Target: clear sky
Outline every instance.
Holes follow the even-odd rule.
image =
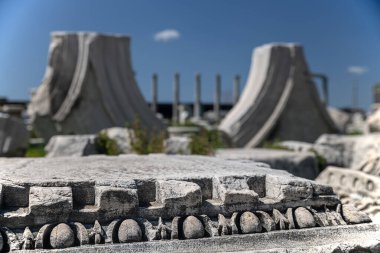
[[[325,73],[330,77],[330,103],[335,106],[350,106],[352,99],[352,81],[357,78],[359,85],[359,105],[367,110],[372,102],[371,88],[376,83],[380,83],[380,1],[360,0],[323,0],[319,1],[295,0],[265,0],[261,1],[247,0],[121,0],[0,0],[0,95],[13,99],[28,99],[31,88],[39,86],[45,70],[51,31],[91,31],[126,34],[132,37],[132,61],[138,83],[146,99],[150,99],[151,74],[155,72],[159,75],[159,101],[171,101],[172,74],[177,71],[181,74],[181,101],[192,101],[193,97],[194,74],[198,72],[202,74],[202,95],[205,102],[213,99],[214,75],[219,72],[222,76],[223,95],[226,100],[232,91],[232,79],[235,74],[241,74],[244,87],[250,65],[252,50],[256,47],[269,42],[297,42],[304,46],[307,60],[311,71]]]

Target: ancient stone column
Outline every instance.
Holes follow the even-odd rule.
[[[252,58],[253,63],[243,92],[237,104],[228,113],[219,126],[220,130],[230,136],[235,146],[250,148],[255,147],[267,140],[295,140],[307,142],[314,142],[321,134],[337,132],[337,129],[320,98],[318,92],[309,75],[304,73],[310,73],[304,55],[302,46],[294,44],[267,44],[255,49]]]
[[[89,32],[54,32],[51,36],[48,65],[42,83],[32,96],[28,109],[28,113],[34,128],[38,134],[47,141],[51,136],[59,134],[94,134],[102,129],[117,126],[124,127],[139,118],[142,127],[147,130],[164,129],[164,125],[150,109],[141,93],[135,80],[132,66],[130,48],[130,38],[122,35],[108,35]]]
[[[179,117],[179,112],[178,108],[180,101],[180,86],[179,81],[180,83],[180,78],[179,73],[175,73],[174,75],[173,86],[173,93],[172,118],[172,122],[174,123],[178,123]]]
[[[239,100],[240,92],[240,75],[236,75],[234,78],[233,96],[233,103],[234,105],[237,104],[238,100]]]
[[[194,107],[194,118],[199,119],[200,119],[201,115],[201,77],[199,73],[195,75],[195,90]]]
[[[152,88],[151,86],[152,93],[151,104],[151,108],[153,112],[157,112],[157,86],[158,78],[157,74],[153,74],[152,77]]]
[[[214,112],[217,122],[219,122],[220,118],[220,106],[221,88],[221,78],[220,74],[217,74],[215,80],[215,87],[214,104]]]

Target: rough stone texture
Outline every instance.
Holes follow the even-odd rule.
[[[244,212],[240,217],[240,228],[243,234],[253,233],[257,232],[261,232],[262,227],[258,218],[254,213],[250,212]]]
[[[73,224],[74,232],[75,236],[76,234],[76,239],[78,242],[80,247],[81,246],[89,244],[89,236],[87,230],[84,225],[78,222],[74,222]]]
[[[105,235],[106,235],[102,227],[98,221],[99,220],[95,220],[94,226],[92,228],[90,234],[91,240],[95,245],[100,244],[102,244],[105,240]]]
[[[55,249],[60,249],[67,248],[73,246],[74,246],[74,242],[75,238],[74,234],[71,228],[67,225],[63,223],[61,223],[54,227],[50,235],[50,243],[52,248]]]
[[[156,200],[157,202],[169,207],[172,211],[176,212],[175,209],[179,209],[179,210],[183,209],[194,208],[200,207],[202,203],[202,192],[200,186],[194,183],[181,181],[169,180],[168,181],[158,180],[156,183]]]
[[[72,189],[69,187],[44,187],[34,186],[30,188],[29,195],[29,213],[33,216],[34,220],[34,224],[43,224],[53,222],[66,221],[70,213],[70,211],[73,207]]]
[[[377,186],[380,185],[380,179],[378,174],[379,168],[378,159],[369,159],[368,163],[364,163],[361,167],[351,169],[335,167],[331,166],[326,168],[318,177],[316,180],[320,183],[328,184],[332,186],[341,199],[344,204],[350,204],[371,216],[374,221],[379,222],[380,212],[380,208],[378,205],[378,199],[380,195],[380,188]],[[347,215],[349,215],[350,208],[346,207]],[[360,213],[356,213],[357,217],[361,217]],[[362,219],[366,220],[368,217]]]
[[[30,227],[26,227],[23,234],[22,238],[23,242],[22,241],[21,249],[29,250],[34,249],[34,238],[33,234],[29,228]],[[2,244],[0,248],[4,247],[3,246]],[[3,241],[0,242],[3,243]]]
[[[331,135],[327,134],[320,137],[314,144],[327,147],[336,151],[337,159],[337,163],[331,165],[343,167],[349,167],[353,168],[358,167],[370,157],[379,152],[380,148],[380,134],[372,133],[374,134],[359,135],[355,136],[341,135]],[[321,152],[321,155],[325,155],[326,154]],[[321,151],[317,150],[319,154]]]
[[[137,190],[128,188],[121,182],[121,185],[109,186],[100,186],[96,187],[95,196],[95,205],[98,209],[99,215],[100,220],[107,220],[124,215],[134,213],[138,205],[138,199]],[[134,185],[131,187],[135,187]]]
[[[257,162],[261,162],[269,164],[273,169],[285,170],[293,174],[293,175],[305,178],[312,179],[316,178],[319,173],[318,164],[316,158],[314,154],[310,152],[304,152],[300,153],[296,152],[282,150],[262,149],[257,148],[255,149],[221,149],[216,152],[216,156],[222,158],[230,160],[253,160]]]
[[[45,148],[46,153],[47,153],[46,157],[75,157],[86,156],[90,155],[97,154],[97,150],[96,148],[95,141],[96,135],[56,135],[51,138]]]
[[[358,211],[354,206],[348,205],[343,205],[342,208],[342,215],[345,220],[350,224],[358,224],[362,223],[371,222],[371,220],[368,215],[363,212]]]
[[[290,229],[291,229],[290,224],[290,219],[288,218],[289,214],[290,213],[283,214],[278,210],[277,209],[273,209],[273,219],[276,225],[276,228],[281,230]]]
[[[183,136],[172,136],[165,140],[164,144],[165,148],[165,153],[168,154],[175,154],[190,155],[191,153],[190,144],[191,140],[189,137]]]
[[[314,247],[315,236],[321,240],[319,246],[328,246],[331,241],[326,240],[323,236],[331,231],[342,236],[336,241],[352,243],[351,234],[361,234],[356,230],[347,228],[351,226],[361,228],[372,238],[377,236],[378,230],[370,226],[350,225],[359,222],[370,222],[359,212],[342,206],[330,187],[308,180],[296,177],[284,171],[271,169],[266,165],[249,161],[231,161],[212,157],[151,155],[146,156],[124,155],[116,157],[96,156],[74,158],[0,159],[0,171],[1,199],[6,200],[9,193],[20,191],[17,196],[27,195],[27,202],[12,201],[12,208],[2,203],[0,219],[2,236],[7,239],[6,248],[18,250],[31,242],[38,251],[53,247],[62,248],[74,245],[77,252],[164,252],[204,252],[285,249],[301,246]],[[250,237],[243,232],[252,232],[258,237]],[[328,230],[320,230],[317,226],[324,226]],[[69,248],[60,252],[71,252]],[[160,240],[159,245],[153,241]],[[30,234],[26,226],[31,228]],[[301,241],[305,244],[296,244]]]
[[[135,220],[131,219],[125,219],[120,225],[118,232],[118,237],[119,241],[123,243],[138,242],[142,240],[142,234],[141,229],[137,222]]]
[[[368,125],[369,131],[374,132],[379,132],[380,130],[380,112],[379,108],[376,108],[368,117],[366,121]]]
[[[204,227],[201,221],[197,218],[193,216],[188,216],[183,222],[183,234],[185,239],[196,239],[204,237],[205,232]]]
[[[295,141],[284,141],[280,143],[280,144],[290,150],[300,152],[312,152],[317,154],[323,158],[329,166],[330,165],[336,165],[343,164],[344,162],[344,158],[341,154],[341,150],[335,148],[327,145],[321,144],[315,144],[303,142]]]
[[[51,36],[48,65],[42,83],[32,96],[28,110],[33,126],[40,136],[47,140],[53,135],[62,134],[93,134],[105,128],[117,126],[123,127],[127,122],[132,123],[138,116],[141,122],[141,126],[146,129],[164,129],[163,125],[150,109],[144,99],[135,81],[131,61],[130,46],[130,37],[118,35],[108,35],[86,32],[71,33],[67,32],[54,32]]]
[[[316,224],[313,215],[307,209],[303,207],[298,207],[294,212],[294,214],[295,220],[299,228],[306,228],[315,227]]]
[[[359,111],[348,112],[332,107],[328,107],[328,111],[330,116],[341,133],[347,133],[345,134],[356,133],[368,133],[368,128],[365,117],[364,113],[359,112]]]
[[[143,253],[154,252],[182,253],[189,252],[234,252],[257,253],[316,253],[332,253],[338,252],[342,253],[365,252],[379,252],[380,248],[380,232],[380,225],[374,224],[363,224],[359,225],[334,227],[326,227],[311,229],[281,231],[270,233],[259,233],[231,236],[216,237],[193,240],[182,240],[160,241],[145,243],[136,243],[116,244],[93,246],[88,246],[77,248],[70,248],[53,251],[55,252],[70,253],[121,252],[139,252]],[[36,250],[35,253],[44,252],[49,252],[49,250]]]
[[[313,196],[313,185],[312,181],[308,181],[297,178],[297,179],[284,178],[280,178],[272,175],[266,175],[266,196],[269,197],[275,198],[284,202],[302,198],[309,198]]]
[[[28,146],[29,134],[24,123],[20,119],[13,117],[0,113],[0,157],[5,156],[23,156]]]
[[[264,229],[265,231],[269,232],[275,230],[276,226],[275,222],[272,218],[267,212],[261,211],[257,211],[256,213],[261,223],[261,225]]]
[[[257,202],[259,197],[257,193],[252,189],[250,189],[247,178],[243,176],[228,176],[224,177],[218,177],[220,178],[214,177],[213,180],[213,196],[221,200],[226,204],[252,204]]]
[[[218,127],[233,139],[232,140],[237,147],[255,147],[269,138],[277,138],[281,140],[294,140],[312,142],[322,134],[336,132],[336,128],[320,99],[317,90],[308,74],[309,72],[304,56],[302,47],[294,44],[267,44],[255,49],[252,58],[251,70],[244,90],[238,102],[227,115]]]
[[[178,216],[207,214],[211,217],[216,217],[220,214],[230,215],[234,212],[251,210],[253,207],[259,210],[268,211],[305,206],[334,206],[340,202],[331,190],[331,187],[293,176],[285,171],[271,169],[266,165],[249,161],[232,161],[212,157],[155,155],[142,156],[134,155],[123,155],[115,157],[102,156],[46,158],[31,159],[25,158],[0,158],[0,181],[3,204],[1,208],[3,213],[0,217],[0,223],[11,228],[23,228],[53,221],[66,222],[80,222],[91,225],[96,219],[100,222],[108,222],[121,217],[140,217],[151,220],[156,220],[161,217],[166,220]],[[23,201],[9,201],[14,196]]]

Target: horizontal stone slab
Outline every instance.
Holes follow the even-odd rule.
[[[100,222],[108,222],[120,217],[142,218],[155,220],[159,218],[168,219],[179,216],[206,214],[213,218],[219,215],[231,215],[235,212],[251,210],[270,211],[275,208],[284,212],[287,208],[312,206],[316,208],[326,206],[334,207],[340,202],[331,187],[308,180],[296,177],[284,171],[271,169],[268,165],[251,161],[231,161],[219,158],[201,156],[139,155],[124,155],[115,157],[99,156],[60,158],[12,159],[0,159],[0,179],[2,204],[0,210],[0,224],[12,228],[23,228],[27,226],[41,226],[48,222],[79,222],[91,225],[96,219]],[[65,206],[64,211],[60,211],[60,205]]]

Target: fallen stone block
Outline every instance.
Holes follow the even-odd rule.
[[[56,135],[51,138],[45,148],[46,153],[47,153],[46,157],[77,157],[84,156],[93,155],[98,153],[95,142],[96,136],[94,135]]]
[[[319,173],[318,163],[316,158],[314,154],[310,152],[294,152],[285,150],[281,150],[265,149],[257,148],[255,149],[221,149],[216,151],[216,157],[218,157],[230,160],[252,160],[257,162],[261,162],[269,164],[271,168],[282,170],[285,170],[293,174],[293,175],[309,179],[315,179]]]

